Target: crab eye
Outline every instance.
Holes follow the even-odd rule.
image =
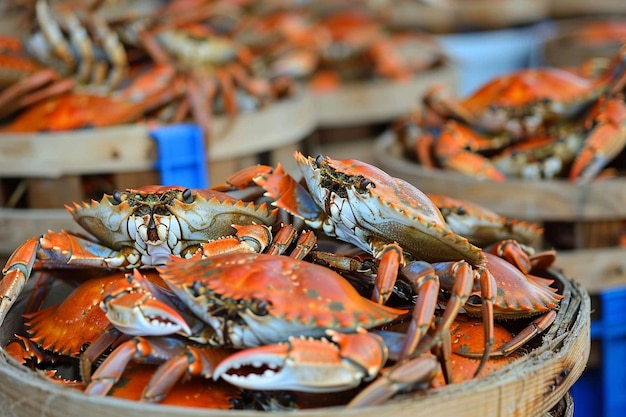
[[[366,188],[369,186],[371,186],[371,188],[375,188],[375,184],[373,183],[369,180],[364,178],[364,179],[361,180],[360,187],[362,188]]]
[[[250,308],[253,313],[259,316],[264,316],[268,314],[268,307],[270,306],[270,302],[269,302],[265,300],[260,300],[253,303]]]
[[[113,198],[116,204],[119,204],[126,200],[126,196],[125,194],[123,195],[119,190],[115,190],[113,193]]]
[[[188,204],[193,202],[192,190],[188,188],[184,190],[182,194],[182,199],[185,203],[189,203]]]
[[[316,159],[315,160],[316,164],[319,165],[324,161],[324,159],[323,155],[317,155]]]

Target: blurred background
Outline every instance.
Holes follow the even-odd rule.
[[[589,108],[607,90],[623,105],[623,56],[619,55],[626,36],[626,3],[622,0],[364,0],[360,1],[138,0],[3,0],[0,9],[0,251],[6,257],[27,238],[50,229],[79,230],[62,207],[73,201],[85,201],[113,191],[154,183],[207,187],[223,182],[235,171],[254,164],[280,164],[294,170],[293,151],[365,160],[406,179],[421,188],[430,186],[483,204],[501,214],[535,222],[545,229],[541,245],[562,250],[558,266],[583,284],[592,296],[592,349],[587,370],[572,391],[576,416],[616,416],[626,405],[626,395],[619,390],[625,382],[626,331],[620,319],[626,281],[626,266],[623,255],[626,188],[623,179],[625,127],[618,136],[606,136],[606,146],[617,149],[595,175],[606,180],[573,185],[568,179],[571,157],[548,174],[544,161],[538,178],[509,173],[504,189],[482,179],[447,176],[446,167],[424,171],[424,163],[408,156],[407,136],[412,150],[432,114],[422,110],[443,108],[465,121],[454,105],[479,95],[483,86],[498,79],[508,87],[486,96],[479,105],[487,109],[498,99],[529,95],[552,97],[538,103],[566,109],[569,138],[590,133],[588,114],[567,109]],[[554,68],[568,73],[534,75],[518,85],[501,77],[523,69]],[[609,116],[626,125],[626,113],[619,111]],[[537,168],[539,163],[526,161],[519,172]]]

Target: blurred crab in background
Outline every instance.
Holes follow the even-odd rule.
[[[626,77],[623,47],[599,75],[583,76],[571,71],[552,67],[521,70],[492,80],[464,100],[456,100],[446,95],[442,86],[434,86],[423,96],[424,112],[412,114],[398,121],[395,127],[399,140],[411,155],[426,167],[441,167],[479,178],[502,182],[508,177],[518,177],[528,179],[567,177],[572,182],[590,182],[622,151],[626,142],[626,108],[623,95]]]

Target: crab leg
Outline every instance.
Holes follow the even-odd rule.
[[[396,281],[399,268],[404,264],[404,260],[402,248],[398,244],[394,243],[392,244],[384,245],[380,253],[374,254],[380,261],[379,268],[376,277],[376,281],[371,299],[379,304],[383,304],[389,299]]]
[[[498,256],[514,265],[524,273],[528,273],[532,268],[531,259],[530,257],[533,253],[533,249],[522,245],[517,241],[513,239],[507,239],[485,248],[484,251]]]
[[[186,94],[187,98],[186,102],[194,118],[204,130],[207,141],[213,130],[213,102],[217,93],[217,83],[206,73],[193,70],[186,83]]]
[[[223,349],[196,347],[188,347],[186,353],[174,356],[159,366],[142,393],[142,400],[149,402],[159,402],[169,393],[176,383],[183,379],[185,375],[190,376],[201,376],[204,378],[210,378],[216,366],[229,355],[232,354],[232,350]]]
[[[494,276],[484,267],[480,267],[477,272],[481,290],[482,310],[482,314],[484,325],[484,351],[479,364],[474,374],[475,377],[480,373],[486,364],[491,354],[491,350],[493,346],[495,337],[494,332],[494,306],[496,299],[496,295],[498,287]]]
[[[236,235],[213,240],[209,242],[202,244],[202,253],[204,257],[227,253],[259,253],[264,251],[271,244],[273,239],[269,226],[255,224],[245,225],[239,225],[233,224],[232,226],[236,231]]]
[[[594,126],[585,142],[583,147],[577,156],[570,171],[569,177],[570,181],[581,183],[588,182],[598,174],[606,164],[619,154],[626,144],[626,105],[621,97],[616,97],[611,99],[600,101],[598,106],[602,109],[600,114],[593,119]]]
[[[158,372],[156,380],[149,382],[147,392],[143,393],[150,395],[144,399],[150,401],[158,401],[164,397],[169,389],[175,384],[186,371],[192,375],[202,375],[210,378],[212,368],[224,356],[219,354],[215,356],[210,355],[218,351],[210,348],[204,349],[200,347],[188,346],[185,341],[169,337],[150,338],[146,337],[135,337],[121,344],[107,357],[91,377],[91,381],[85,389],[85,394],[105,396],[119,380],[129,363],[134,360],[141,363],[166,364],[166,378],[161,380],[163,372]],[[171,359],[177,358],[184,355],[187,359],[187,363],[174,361],[167,363]]]
[[[419,356],[413,359],[400,362],[392,367],[384,369],[381,376],[353,398],[347,406],[347,408],[357,408],[378,405],[383,403],[394,395],[403,390],[414,386],[419,383],[428,384],[433,380],[439,369],[439,363],[437,359],[434,355],[428,353]]]
[[[435,140],[434,147],[434,151],[437,159],[442,166],[451,170],[463,173],[472,177],[492,180],[498,182],[504,182],[507,178],[491,161],[475,152],[486,147],[493,146],[493,141],[482,137],[468,127],[452,121],[448,121],[443,127],[439,137]]]
[[[416,342],[405,343],[403,356],[410,357],[413,355],[428,351],[434,346],[441,341],[440,336],[444,334],[449,333],[450,327],[461,309],[465,304],[473,288],[475,273],[467,262],[463,261],[445,262],[433,264],[433,270],[439,279],[441,286],[450,288],[451,297],[447,304],[443,314],[436,328],[435,333],[439,337],[434,337],[427,339],[423,339],[413,351],[407,348]]]
[[[43,0],[38,0],[35,9],[37,19],[41,27],[43,36],[51,45],[56,55],[60,57],[61,59],[70,70],[76,66],[76,60],[72,52],[69,44],[66,40],[60,26],[55,19],[48,3]]]
[[[404,359],[412,354],[418,344],[427,333],[432,324],[438,299],[440,286],[439,279],[434,270],[431,264],[421,261],[415,261],[410,263],[402,269],[403,276],[407,277],[417,291],[418,295],[416,304],[413,310],[413,316],[402,345],[399,355],[399,359]]]
[[[380,304],[385,304],[392,292],[397,279],[398,270],[404,263],[404,256],[400,247],[396,244],[390,244],[384,246],[381,252],[375,279],[374,286],[370,299]],[[345,271],[362,271],[369,270],[375,264],[375,260],[370,257],[364,261],[355,258],[328,252],[318,251],[314,251],[311,256],[317,260],[324,262],[330,266]]]
[[[117,251],[86,239],[63,231],[59,233],[51,232],[40,237],[34,237],[28,240],[14,252],[8,260],[2,272],[4,276],[0,284],[0,293],[3,297],[0,301],[0,322],[2,322],[8,311],[23,289],[34,267],[39,268],[45,267],[50,268],[57,266],[78,266],[108,268],[115,268],[127,266],[133,264],[134,253],[127,250]]]
[[[221,378],[232,384],[243,388],[280,390],[285,389],[319,393],[346,390],[356,387],[364,380],[372,380],[387,361],[388,353],[387,347],[380,336],[360,330],[354,334],[345,334],[330,330],[326,331],[331,340],[291,337],[287,343],[263,346],[242,351],[230,356],[219,364],[212,375],[215,380]],[[262,369],[261,373],[254,373],[243,375],[228,372],[232,370],[240,369],[245,364]]]
[[[528,326],[518,333],[515,337],[505,344],[501,346],[496,350],[491,350],[489,357],[492,358],[505,357],[513,353],[533,338],[547,329],[554,321],[556,317],[556,312],[552,310],[532,321]],[[474,358],[483,356],[483,353],[473,353],[465,350],[463,351],[455,351],[456,354],[467,357]]]
[[[272,171],[262,170],[257,176],[253,178],[254,183],[264,188],[266,195],[275,199],[272,204],[292,214],[302,217],[312,228],[319,228],[324,223],[326,216],[325,212],[318,206],[310,195],[303,186],[296,182],[294,178],[284,172],[282,168]]]
[[[73,89],[75,85],[74,80],[67,78],[59,78],[59,74],[54,69],[43,69],[25,77],[14,83],[0,92],[0,117],[4,117],[14,112],[46,98],[62,94]]]

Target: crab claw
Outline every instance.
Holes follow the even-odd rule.
[[[578,183],[585,183],[590,181],[612,160],[620,153],[626,144],[626,106],[621,98],[616,98],[599,103],[604,105],[602,112],[593,120],[596,124],[591,131],[583,147],[577,156],[571,168],[569,177],[570,181]]]
[[[376,376],[387,360],[388,354],[386,346],[380,336],[363,331],[353,334],[344,334],[330,330],[326,331],[332,342],[326,339],[298,338],[292,337],[285,343],[263,346],[242,351],[230,356],[219,364],[212,375],[214,379],[222,378],[233,385],[248,389],[280,390],[284,389],[317,393],[343,391],[356,387],[364,380],[369,380]],[[249,373],[245,375],[238,373],[245,367],[259,368],[260,373]]]
[[[165,300],[155,299],[156,292],[147,292],[142,285],[150,285],[148,281],[135,269],[132,276],[128,274],[128,280],[120,281],[120,286],[111,289],[100,304],[110,322],[118,329],[124,333],[135,336],[160,336],[178,333],[188,335],[192,333],[185,319],[171,306]]]

